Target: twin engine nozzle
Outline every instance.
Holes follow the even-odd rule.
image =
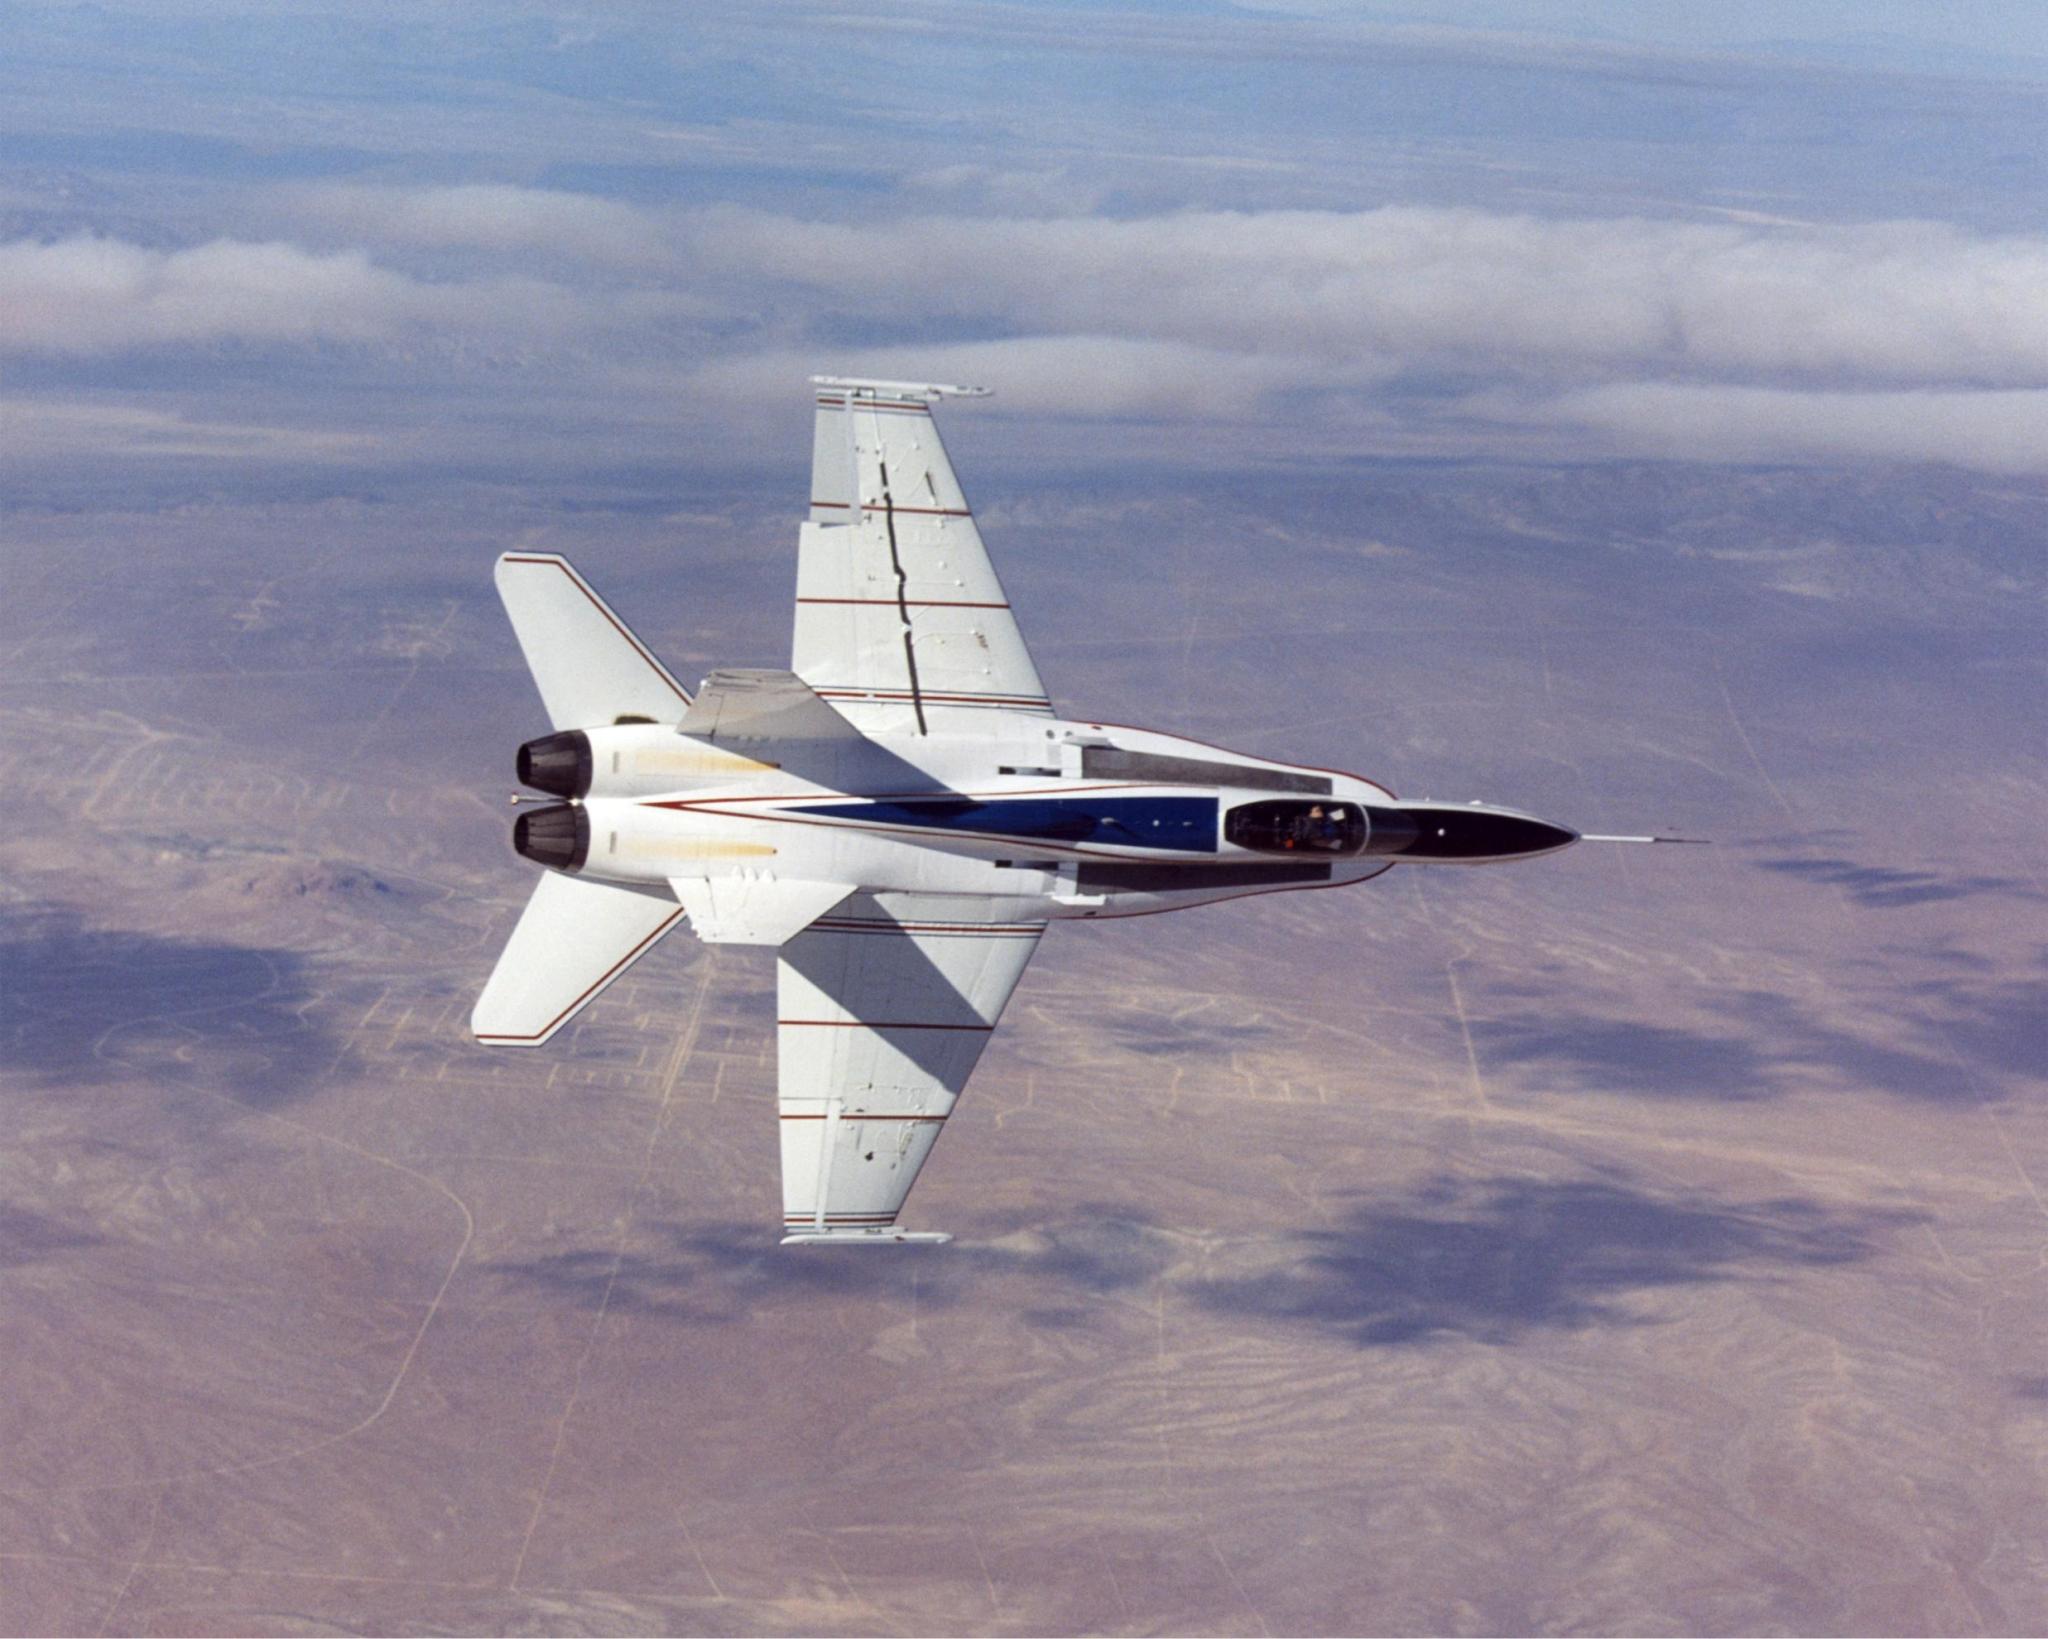
[[[587,859],[590,831],[589,818],[578,801],[590,791],[593,775],[593,758],[588,736],[578,729],[549,735],[524,743],[517,752],[516,771],[521,785],[570,800],[521,812],[514,821],[513,844],[517,853],[543,866],[574,873]]]

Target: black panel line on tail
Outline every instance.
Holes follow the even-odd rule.
[[[878,438],[878,465],[880,476],[882,508],[886,527],[893,570],[897,581],[897,603],[902,629],[911,698],[920,736],[928,734],[916,661],[912,620],[907,593],[907,575],[901,563],[894,521],[894,505],[885,457],[881,455]]]

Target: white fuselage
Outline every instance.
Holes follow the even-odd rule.
[[[1069,918],[1142,914],[1250,894],[1349,884],[1378,874],[1407,854],[1413,862],[1479,863],[1567,846],[1573,835],[1504,809],[1403,805],[1385,787],[1351,774],[1250,758],[1175,735],[1022,713],[983,710],[934,714],[933,733],[884,733],[842,741],[706,742],[654,723],[591,729],[586,851],[577,875],[649,886],[698,877],[841,882],[868,890],[1015,900],[1017,916]],[[1511,848],[1445,857],[1413,842],[1391,846],[1416,834],[1416,815],[1516,827]]]

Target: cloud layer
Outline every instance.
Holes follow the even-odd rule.
[[[1694,372],[1722,376],[2022,385],[2048,383],[2048,239],[1973,237],[1933,223],[1891,223],[1849,228],[1533,218],[1461,210],[1394,208],[1361,212],[1194,212],[1127,221],[1094,218],[986,220],[928,217],[887,224],[826,224],[727,209],[697,217],[691,255],[698,269],[813,290],[836,302],[1006,323],[1032,332],[1126,336],[1270,356],[1342,361],[1353,374],[1405,369]]]
[[[1632,451],[1671,458],[1739,462],[1802,460],[1941,462],[2007,474],[2048,473],[2048,390],[1854,392],[1796,392],[1757,388],[1625,384],[1572,393],[1520,407],[1497,403],[1486,407],[1504,419],[1522,418],[1539,425],[1594,428]]]
[[[564,390],[617,390],[627,416],[678,398],[760,413],[790,403],[814,368],[988,380],[1019,410],[1169,423],[1239,420],[1373,442],[1396,412],[1448,448],[1542,435],[1560,448],[1722,460],[1941,460],[2005,472],[2048,470],[2048,238],[1976,234],[1921,221],[1853,225],[1544,218],[1466,210],[1183,212],[1134,218],[925,215],[894,221],[825,222],[734,207],[672,212],[558,190],[493,185],[425,188],[319,186],[277,195],[287,219],[343,248],[233,238],[167,251],[94,235],[0,244],[0,353],[101,359],[170,348],[338,343],[416,357],[549,356]]]
[[[289,190],[286,203],[310,223],[359,242],[515,254],[527,253],[629,269],[657,269],[673,259],[660,214],[587,194],[498,184],[406,187],[337,184]]]
[[[102,237],[79,236],[52,243],[21,241],[0,245],[0,352],[87,355],[231,342],[257,344],[313,342],[390,343],[410,337],[471,330],[486,316],[494,326],[521,326],[537,337],[551,340],[583,321],[583,305],[568,293],[532,279],[503,275],[441,283],[426,282],[378,265],[361,249],[323,255],[289,243],[222,240],[169,252]]]

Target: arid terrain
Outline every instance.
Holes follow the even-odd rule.
[[[1060,706],[1379,777],[1404,794],[1506,801],[1593,831],[1675,830],[1711,847],[1595,848],[1497,871],[1399,870],[1368,886],[1053,932],[1024,981],[905,1219],[958,1236],[949,1247],[778,1249],[770,956],[673,938],[546,1051],[479,1050],[464,1021],[531,880],[508,846],[511,749],[545,726],[488,582],[498,549],[567,551],[680,674],[784,662],[801,464],[695,506],[292,499],[14,514],[0,621],[0,1099],[0,1630],[32,1631],[2037,1632],[2048,1626],[2048,1157],[2042,484],[1948,472],[1387,463],[1231,484],[1003,469],[998,422],[955,439],[988,538]]]

